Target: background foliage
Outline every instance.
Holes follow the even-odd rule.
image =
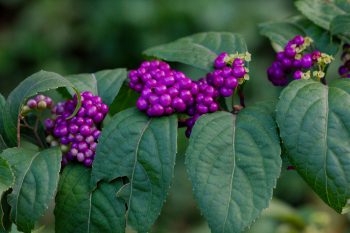
[[[269,41],[260,35],[257,27],[259,23],[275,20],[282,20],[297,13],[292,1],[261,0],[241,1],[223,0],[213,1],[207,0],[175,1],[165,0],[161,1],[127,0],[105,0],[101,1],[81,0],[71,1],[67,0],[55,1],[45,0],[35,1],[13,0],[0,0],[0,92],[6,96],[21,80],[41,69],[53,71],[65,75],[76,73],[86,73],[104,69],[112,69],[120,67],[136,67],[142,58],[139,54],[147,48],[172,41],[180,37],[203,31],[230,31],[242,34],[247,42],[249,50],[255,56],[250,64],[251,80],[247,86],[248,102],[276,97],[279,91],[267,81],[265,71],[273,59],[274,53]],[[347,232],[348,226],[347,216],[340,216],[320,201],[310,190],[296,173],[283,168],[281,177],[274,196],[282,201],[274,201],[270,208],[264,212],[264,216],[258,220],[248,232],[270,233],[295,232]],[[184,153],[188,140],[183,138],[184,132],[179,132],[179,154],[176,161],[175,176],[167,202],[153,232],[178,232],[201,233],[210,232],[206,223],[200,215],[192,196],[191,185],[186,174],[184,164]],[[42,220],[41,224],[49,225],[43,232],[52,232],[49,226],[53,224],[52,214],[47,214]],[[186,67],[178,67],[190,75],[199,77],[202,73],[194,73]],[[334,75],[338,63],[331,66],[330,71]]]

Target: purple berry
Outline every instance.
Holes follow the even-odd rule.
[[[137,108],[141,111],[145,111],[148,107],[148,103],[147,102],[144,98],[140,97],[137,101],[136,104]]]
[[[37,108],[37,101],[33,99],[29,99],[27,102],[27,106],[32,109],[33,109]]]
[[[172,102],[171,96],[168,94],[163,94],[160,98],[160,104],[164,107],[170,106]],[[181,98],[181,93],[180,96]]]
[[[101,123],[104,119],[104,115],[102,113],[98,112],[93,118],[93,122],[95,122],[97,124]]]
[[[293,77],[295,80],[298,80],[302,78],[303,72],[299,70],[298,70],[294,72]]]
[[[91,133],[90,127],[87,125],[82,125],[81,127],[80,125],[79,131],[81,135],[85,136],[89,136]]]
[[[175,97],[172,102],[172,107],[176,109],[176,111],[180,112],[184,112],[186,108],[186,105],[182,99],[178,97]]]

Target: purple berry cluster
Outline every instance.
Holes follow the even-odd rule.
[[[49,135],[47,138],[47,142],[52,146],[60,146],[63,153],[62,166],[64,166],[70,161],[76,161],[82,163],[87,167],[91,167],[95,154],[98,139],[101,133],[100,128],[101,124],[109,110],[107,105],[103,103],[101,97],[95,96],[90,92],[85,91],[81,95],[82,105],[76,115],[70,119],[66,119],[70,117],[75,110],[78,101],[75,95],[73,99],[58,103],[52,109],[52,113],[54,116],[45,120],[44,124]]]
[[[26,104],[26,105],[23,106],[21,111],[22,115],[24,115],[32,111],[33,111],[37,110],[42,111],[46,109],[50,109],[53,105],[53,102],[51,98],[50,97],[39,94],[33,98],[29,99]]]
[[[141,111],[145,111],[149,117],[156,117],[170,115],[174,113],[186,113],[191,117],[186,120],[187,129],[186,134],[188,138],[191,133],[193,125],[200,116],[209,112],[215,112],[220,108],[217,99],[220,96],[228,97],[233,94],[235,88],[246,79],[248,79],[248,69],[244,67],[245,60],[248,60],[249,54],[239,54],[229,55],[226,53],[222,53],[216,59],[214,63],[215,70],[207,75],[207,77],[197,81],[193,81],[181,72],[171,69],[169,65],[165,62],[156,60],[150,61],[144,61],[138,69],[133,70],[129,73],[130,87],[141,94],[136,104],[137,108]]]
[[[306,78],[310,74],[302,71],[307,71],[311,69],[313,65],[317,63],[319,58],[321,57],[321,53],[317,50],[310,53],[306,53],[306,49],[309,47],[312,42],[311,38],[298,35],[288,42],[283,51],[277,53],[276,59],[271,66],[267,69],[268,79],[276,86],[286,86],[289,82],[289,76],[292,75],[292,78],[297,80],[299,79]]]
[[[130,88],[142,94],[137,101],[136,105],[139,110],[147,112],[147,116],[156,117],[173,114],[175,112],[182,113],[186,111],[186,109],[194,103],[194,96],[198,91],[197,84],[187,77],[181,72],[171,69],[168,63],[156,60],[152,61],[144,61],[137,70],[132,70],[129,74],[130,83],[129,84]]]
[[[236,58],[230,59],[230,56],[226,53],[221,53],[214,62],[214,66],[215,70],[212,72],[207,74],[206,78],[208,83],[209,84],[219,91],[220,95],[224,97],[232,96],[234,90],[239,84],[240,80],[244,80],[244,78],[248,71],[246,67],[245,68],[245,63],[244,59],[238,57]],[[232,62],[229,61],[232,60]]]
[[[343,47],[343,52],[341,56],[342,62],[343,60],[343,65],[339,67],[339,69],[338,71],[341,76],[345,78],[350,78],[350,44],[344,44]]]

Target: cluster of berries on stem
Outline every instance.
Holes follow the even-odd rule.
[[[221,53],[214,62],[214,71],[207,74],[207,76],[197,81],[192,80],[183,73],[173,69],[165,62],[156,60],[143,62],[138,69],[129,71],[129,84],[130,88],[141,94],[136,103],[138,109],[145,112],[149,117],[157,117],[169,115],[176,113],[184,113],[190,116],[185,123],[187,127],[186,136],[190,136],[192,128],[196,121],[202,114],[219,111],[219,104],[217,100],[220,96],[227,97],[233,94],[238,85],[249,79],[248,70],[245,66],[245,61],[250,61],[250,54],[233,54]]]
[[[350,44],[344,44],[343,47],[343,51],[341,57],[343,63],[344,64],[340,66],[338,71],[340,75],[341,76],[345,78],[350,78]]]
[[[312,77],[316,78],[318,80],[323,79],[325,75],[325,71],[327,67],[332,61],[333,57],[312,48],[312,39],[308,37],[304,37],[300,35],[298,35],[288,42],[283,51],[278,52],[276,56],[276,60],[272,64],[267,70],[268,78],[275,86],[286,86],[290,80],[309,79]]]
[[[70,118],[76,108],[78,103],[78,99],[76,95],[71,100],[67,100],[59,103],[52,108],[52,112],[53,116],[51,118],[47,118],[44,122],[45,127],[48,134],[46,141],[52,146],[60,146],[63,155],[62,162],[62,166],[65,166],[69,161],[74,161],[82,163],[87,167],[91,167],[95,156],[95,153],[98,140],[101,133],[101,124],[109,110],[107,105],[103,103],[101,97],[95,96],[90,92],[85,91],[81,95],[81,103],[82,105],[74,117]]]

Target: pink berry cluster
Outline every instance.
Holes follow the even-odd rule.
[[[342,62],[343,60],[343,65],[339,67],[339,69],[338,71],[341,76],[346,78],[350,78],[350,44],[344,44],[343,47],[343,52],[341,56]]]
[[[76,95],[72,100],[68,100],[57,104],[52,108],[53,117],[46,119],[44,123],[48,134],[47,141],[51,146],[60,146],[63,153],[62,166],[64,166],[70,161],[76,161],[81,163],[90,168],[94,160],[97,143],[101,132],[101,124],[108,112],[108,106],[102,102],[101,97],[95,96],[90,92],[86,91],[81,94],[81,99],[82,105],[76,115],[70,119],[69,118],[73,113],[77,105],[77,99]]]
[[[268,78],[275,86],[286,86],[289,82],[289,78],[291,77],[296,80],[303,79],[308,79],[312,76],[318,79],[324,78],[324,72],[325,66],[329,64],[333,59],[332,57],[317,50],[312,51],[308,52],[307,51],[312,43],[312,39],[308,37],[304,37],[300,35],[298,35],[288,42],[283,51],[277,53],[276,59],[272,64],[267,70]],[[314,69],[312,74],[311,69]]]
[[[42,111],[46,109],[50,109],[53,105],[53,102],[51,98],[50,97],[39,94],[33,98],[29,99],[26,104],[26,105],[23,106],[21,111],[22,115],[24,115],[32,111],[33,111],[37,110]]]
[[[222,53],[216,59],[214,63],[215,70],[207,75],[207,77],[197,81],[193,81],[182,73],[173,69],[165,62],[156,60],[150,61],[144,61],[138,69],[130,71],[129,76],[130,83],[129,84],[130,88],[141,93],[136,105],[139,110],[146,112],[149,117],[158,117],[168,115],[175,113],[185,113],[192,117],[186,119],[187,130],[185,135],[190,136],[193,125],[200,116],[209,112],[215,112],[220,108],[217,99],[220,95],[226,97],[232,95],[235,88],[246,79],[248,79],[248,69],[244,67],[244,60],[248,55],[237,54],[233,55],[229,55],[226,53]]]

